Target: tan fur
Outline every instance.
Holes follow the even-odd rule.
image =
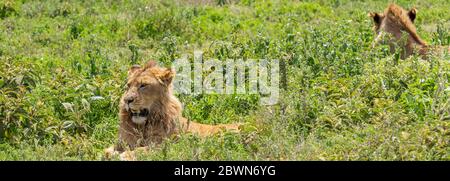
[[[182,106],[178,99],[172,94],[172,80],[175,75],[174,70],[158,67],[154,61],[150,61],[142,68],[139,66],[132,66],[128,74],[128,89],[122,97],[120,102],[119,109],[120,126],[119,131],[119,142],[114,149],[112,147],[105,150],[107,158],[119,151],[132,150],[141,147],[149,146],[151,144],[160,144],[164,139],[183,132],[189,132],[203,136],[207,136],[218,133],[224,130],[238,131],[239,124],[206,125],[188,121],[187,119],[182,117]],[[144,108],[148,110],[148,116],[145,116],[146,121],[142,123],[137,123],[133,121],[132,116],[133,111],[138,111],[143,112]],[[121,157],[132,159],[129,152],[124,152]],[[126,102],[133,100],[130,104]]]
[[[375,39],[374,45],[375,45],[381,42],[386,38],[385,35],[391,37],[387,42],[391,48],[391,52],[395,52],[397,48],[401,48],[401,58],[404,59],[410,56],[415,53],[417,53],[425,58],[426,58],[429,53],[434,52],[439,52],[445,49],[441,47],[431,47],[424,41],[420,37],[417,33],[416,29],[413,23],[417,13],[417,9],[413,8],[411,10],[407,11],[395,4],[390,4],[385,10],[382,14],[373,12],[368,15],[374,20],[375,24],[374,29],[377,35]],[[405,41],[402,41],[402,37],[405,32],[407,36]]]

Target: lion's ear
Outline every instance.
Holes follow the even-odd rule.
[[[164,70],[160,72],[161,73],[157,75],[157,77],[160,81],[163,84],[167,86],[171,84],[176,73],[174,69],[169,68],[165,68]]]
[[[416,8],[412,8],[408,13],[409,19],[410,17],[411,22],[414,22],[415,18],[416,18],[417,10]]]
[[[152,60],[150,60],[146,63],[145,68],[145,69],[155,67],[157,65],[156,61]]]
[[[128,77],[129,76],[135,72],[142,67],[139,65],[134,65],[129,69],[128,73]]]
[[[376,25],[380,25],[381,23],[381,21],[383,17],[384,16],[380,14],[375,12],[372,12],[367,15],[370,17],[371,17]]]

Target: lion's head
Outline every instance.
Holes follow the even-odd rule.
[[[121,103],[127,112],[131,114],[131,121],[137,124],[142,124],[146,122],[152,109],[155,107],[160,107],[161,102],[163,102],[172,95],[172,85],[171,83],[175,75],[175,70],[168,68],[164,68],[157,66],[154,61],[150,61],[143,67],[136,65],[132,66],[128,72],[127,84],[127,88],[125,93],[122,98]]]
[[[377,43],[384,42],[389,44],[391,48],[391,51],[395,51],[397,47],[402,49],[402,58],[405,58],[412,54],[417,44],[419,47],[426,46],[426,44],[418,35],[415,27],[413,23],[416,17],[417,10],[413,8],[408,11],[395,4],[390,4],[383,13],[370,12],[369,15],[373,20],[374,24],[374,30],[376,33],[375,44]]]

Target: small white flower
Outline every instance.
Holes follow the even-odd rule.
[[[94,100],[102,100],[105,98],[101,96],[93,96],[89,99]]]
[[[443,91],[450,92],[450,87],[448,87]]]

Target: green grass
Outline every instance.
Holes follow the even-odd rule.
[[[189,119],[208,124],[239,122],[246,123],[241,134],[226,133],[205,139],[186,134],[175,140],[168,140],[148,153],[139,155],[141,160],[450,160],[450,58],[449,54],[436,56],[426,61],[417,57],[401,60],[389,54],[386,47],[370,48],[373,39],[372,22],[366,13],[373,11],[380,12],[388,5],[388,1],[352,1],[348,0],[312,1],[215,1],[202,5],[196,5],[195,1],[102,1],[18,1],[0,0],[0,160],[101,160],[103,149],[113,144],[117,139],[119,98],[124,91],[126,73],[130,65],[154,59],[165,65],[185,54],[192,55],[194,50],[202,50],[205,58],[221,59],[256,58],[278,59],[286,65],[286,79],[281,90],[279,104],[272,106],[260,106],[257,95],[178,95],[185,108],[183,115]],[[409,1],[394,1],[405,8],[417,7],[418,11],[416,25],[420,36],[433,45],[450,45],[450,11],[447,0]],[[99,95],[104,99],[92,99]]]

